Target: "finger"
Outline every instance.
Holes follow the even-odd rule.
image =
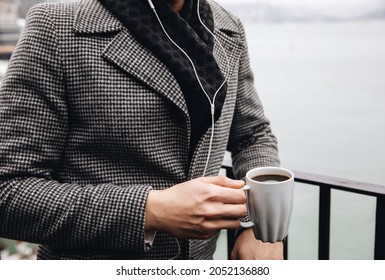
[[[209,185],[209,189],[208,192],[211,197],[212,202],[213,201],[220,202],[224,204],[245,204],[247,199],[246,200],[246,195],[245,191],[238,189],[225,188],[219,187],[216,185]]]
[[[228,220],[222,219],[215,219],[213,220],[207,221],[205,226],[206,226],[208,232],[213,232],[218,231],[222,229],[236,229],[240,227],[240,220],[238,219],[226,219]]]
[[[243,218],[247,216],[247,208],[246,204],[224,204],[221,206],[222,216],[220,217],[227,219],[238,219]]]
[[[214,203],[208,206],[207,206],[203,209],[204,211],[203,215],[208,219],[211,220],[216,220],[214,219],[221,220],[219,219],[228,220],[239,219],[245,217],[247,214],[247,208],[245,204],[230,204]]]
[[[234,180],[229,178],[225,176],[216,176],[212,177],[204,177],[200,179],[204,182],[209,183],[223,187],[227,188],[240,189],[245,185],[245,182],[242,180]]]

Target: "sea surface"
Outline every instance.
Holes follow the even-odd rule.
[[[251,64],[255,77],[255,86],[279,142],[279,148],[282,166],[295,170],[370,183],[385,185],[385,20],[366,20],[360,21],[309,22],[285,23],[244,23],[248,42]],[[340,191],[332,191],[331,259],[373,259],[374,229],[375,199],[365,196],[350,194]],[[296,184],[295,205],[289,238],[289,259],[317,259],[318,221],[318,188]]]

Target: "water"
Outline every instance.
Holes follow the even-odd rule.
[[[365,182],[385,185],[385,19],[365,21],[282,23],[245,23],[252,68],[255,75],[255,85],[279,142],[280,154],[283,166],[296,170]],[[332,193],[331,259],[373,259],[374,222],[375,201],[371,198],[336,191]],[[296,191],[296,201],[290,235],[289,245],[290,259],[317,259],[318,189],[298,184]]]

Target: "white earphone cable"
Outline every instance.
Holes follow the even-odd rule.
[[[221,88],[225,85],[228,80],[229,76],[229,72],[230,66],[229,59],[225,50],[223,46],[217,38],[212,32],[203,22],[200,15],[200,0],[197,0],[197,15],[199,20],[201,24],[210,34],[218,44],[221,48],[224,55],[226,59],[227,67],[224,81],[223,82],[214,95],[213,100],[211,104],[212,108],[212,131],[210,139],[208,154],[203,174],[203,178],[204,177],[207,171],[208,166],[210,157],[211,155],[212,146],[214,135],[214,129],[215,121],[214,117],[215,109],[215,100],[217,95]]]
[[[197,80],[210,105],[211,109],[211,116],[212,122],[211,133],[207,158],[204,170],[202,176],[204,177],[206,174],[211,154],[214,135],[215,125],[215,100],[219,92],[226,83],[228,79],[229,69],[229,60],[225,50],[222,45],[216,37],[211,31],[203,22],[201,18],[199,9],[200,1],[201,0],[197,0],[197,12],[199,20],[203,27],[213,36],[214,40],[218,42],[223,52],[226,59],[227,65],[227,69],[224,81],[217,90],[214,95],[212,101],[204,88],[200,80],[195,66],[192,60],[188,54],[170,37],[163,24],[157,12],[155,7],[152,2],[152,0],[147,0],[156,17],[164,33],[174,46],[178,48],[184,55],[189,61],[192,67]]]
[[[216,96],[220,90],[225,84],[228,80],[229,71],[230,67],[229,59],[225,50],[223,46],[217,38],[213,33],[203,22],[201,18],[199,7],[200,7],[200,0],[197,0],[197,15],[199,20],[201,24],[210,34],[214,39],[216,41],[217,41],[219,46],[220,46],[223,53],[226,59],[227,67],[226,72],[225,79],[215,94],[213,99],[215,100]]]

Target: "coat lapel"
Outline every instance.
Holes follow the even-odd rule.
[[[180,88],[174,77],[167,67],[161,62],[150,52],[146,49],[138,42],[133,37],[126,29],[123,29],[111,42],[105,49],[102,56],[109,61],[117,65],[125,71],[143,82],[156,91],[163,95],[170,100],[183,111],[186,117],[188,118],[187,106]]]
[[[163,95],[178,107],[182,111],[189,123],[188,111],[183,94],[176,80],[166,66],[161,62],[149,51],[140,44],[107,9],[97,0],[79,0],[75,16],[74,29],[76,33],[83,34],[92,34],[117,33],[113,39],[106,47],[101,55],[103,58],[116,65],[124,71],[133,76],[157,92]]]
[[[214,18],[214,34],[216,37],[214,45],[214,55],[219,66],[222,72],[225,77],[230,77],[235,67],[238,63],[240,53],[244,46],[243,42],[242,42],[238,24],[235,21],[231,20],[227,14],[225,15],[220,7],[210,1],[208,1],[213,12]]]

